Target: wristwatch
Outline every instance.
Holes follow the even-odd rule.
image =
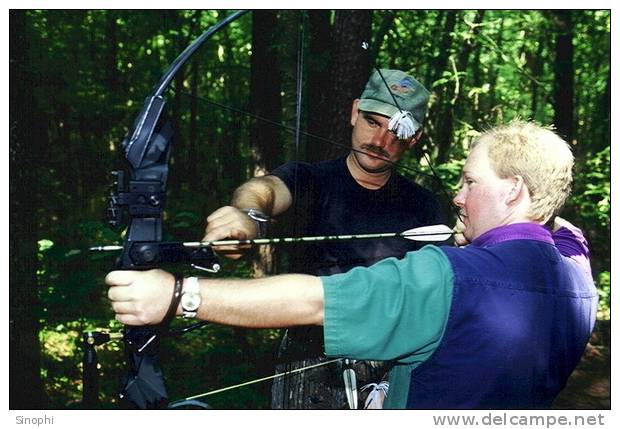
[[[183,312],[183,318],[195,318],[197,314],[197,311],[200,306],[201,302],[200,286],[197,277],[190,277],[184,280],[181,298],[181,305]]]
[[[241,211],[245,213],[253,220],[256,225],[257,229],[257,238],[264,238],[266,235],[267,223],[269,222],[270,218],[259,210],[251,208],[249,209],[241,209]]]

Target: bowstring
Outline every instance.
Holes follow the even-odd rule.
[[[326,361],[308,365],[300,368],[292,369],[288,366],[284,372],[254,379],[233,385],[220,388],[191,396],[171,402],[168,406],[182,405],[181,403],[194,400],[200,398],[213,395],[259,383],[283,377],[287,377],[291,375],[301,373],[305,371],[328,365],[342,361],[345,358],[336,358]],[[209,324],[208,322],[198,322],[187,327],[168,331],[170,332],[163,336],[174,336],[183,334],[205,326]],[[138,367],[142,364],[143,359],[140,359]],[[123,340],[120,338],[112,339],[113,340]]]
[[[398,162],[386,159],[380,156],[357,149],[353,148],[348,144],[340,143],[319,135],[303,130],[275,121],[265,118],[251,112],[215,101],[203,96],[194,95],[183,90],[178,90],[179,93],[186,96],[229,111],[242,114],[259,121],[275,126],[292,133],[298,133],[306,137],[313,139],[335,146],[366,155],[370,157],[379,159],[391,165],[395,168],[407,171],[411,174],[423,176],[435,180],[441,180],[431,174]]]
[[[434,168],[427,153],[422,152],[431,173],[427,173],[399,162],[394,161],[354,148],[347,144],[340,143],[319,135],[275,121],[265,118],[251,112],[221,103],[202,96],[194,95],[182,90],[179,93],[186,96],[226,110],[245,115],[251,118],[283,129],[289,132],[302,135],[334,146],[344,148],[351,151],[363,154],[370,157],[380,159],[398,169],[403,170],[413,175],[423,176],[437,182],[439,188],[446,198],[451,209],[458,219],[462,220],[459,211],[454,205],[450,203],[452,199],[442,180]]]
[[[298,219],[297,213],[298,209],[298,201],[299,197],[298,190],[299,149],[301,136],[301,123],[302,115],[304,59],[305,44],[304,41],[305,18],[306,14],[302,11],[300,11],[298,31],[296,90],[296,116],[295,139],[295,162],[294,177],[293,181],[294,185],[293,194],[293,219]],[[290,397],[286,394],[294,382],[288,377],[283,379],[282,385],[281,400],[284,408],[289,408],[290,402]],[[284,374],[291,374],[293,361],[287,360],[284,366]],[[282,341],[289,341],[288,330],[284,330],[284,335],[278,346],[280,350],[282,347]],[[274,392],[279,386],[273,384],[271,395],[270,402],[274,403]],[[300,234],[299,223],[295,221],[295,236]],[[288,349],[288,343],[285,347]],[[282,358],[278,355],[278,359]]]

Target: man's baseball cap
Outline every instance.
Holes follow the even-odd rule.
[[[381,69],[380,72],[375,70],[368,81],[363,92],[360,97],[358,108],[363,111],[371,112],[390,117],[397,113],[401,110],[410,112],[414,120],[417,121],[416,128],[420,128],[426,114],[430,93],[423,85],[414,78],[406,73],[399,70]],[[394,100],[395,98],[398,105],[398,108]]]

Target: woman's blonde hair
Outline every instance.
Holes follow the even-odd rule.
[[[536,221],[545,222],[561,209],[570,193],[572,181],[572,170],[574,159],[568,143],[561,138],[549,127],[543,127],[534,123],[516,120],[508,124],[495,127],[481,134],[476,141],[472,144],[472,148],[481,143],[487,145],[489,159],[492,167],[497,175],[502,178],[521,176],[528,189],[531,198],[532,204],[528,213],[529,218]]]

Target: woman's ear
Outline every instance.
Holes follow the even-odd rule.
[[[512,187],[507,196],[506,203],[509,205],[519,200],[524,192],[528,192],[523,177],[519,175],[511,177]]]

